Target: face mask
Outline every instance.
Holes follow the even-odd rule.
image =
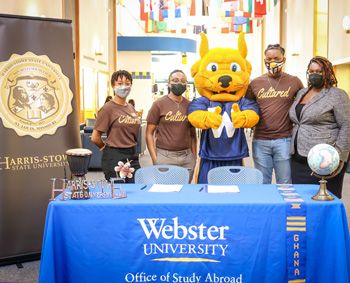
[[[265,62],[265,65],[269,72],[272,74],[278,73],[282,68],[284,64],[284,62],[282,61],[280,62]]]
[[[176,96],[180,96],[184,93],[186,89],[186,85],[180,84],[172,84],[171,86],[171,90]]]
[[[120,86],[118,85],[114,87],[114,91],[116,95],[117,95],[121,98],[125,98],[126,97],[130,94],[131,90],[131,86]]]
[[[313,73],[311,74],[310,74],[308,79],[310,84],[315,87],[322,87],[324,83],[324,79],[323,75],[317,74],[318,73]]]

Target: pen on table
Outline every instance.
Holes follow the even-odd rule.
[[[146,185],[145,185],[140,189],[142,190],[148,186]]]
[[[200,192],[203,190],[204,186],[202,186],[199,191]]]

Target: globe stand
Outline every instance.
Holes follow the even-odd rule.
[[[320,184],[320,188],[317,194],[313,196],[312,195],[312,199],[320,201],[330,201],[336,199],[328,193],[326,185],[327,183],[327,181],[323,175],[322,178],[319,182]]]
[[[318,193],[316,195],[312,196],[312,199],[319,201],[331,201],[335,199],[335,198],[328,193],[326,183],[327,185],[327,180],[325,179],[329,179],[334,177],[340,173],[344,165],[344,162],[341,162],[341,165],[337,172],[333,175],[326,176],[322,176],[314,172],[313,171],[311,175],[315,175],[316,177],[321,178],[320,182],[319,180],[320,186]],[[342,150],[334,143],[332,146],[336,148],[340,151],[342,158],[342,160],[345,160],[345,158]]]

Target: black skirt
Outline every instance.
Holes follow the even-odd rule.
[[[113,169],[117,166],[119,161],[126,163],[127,159],[131,161],[130,166],[135,169],[132,178],[126,178],[125,181],[127,183],[135,183],[134,177],[136,170],[140,169],[139,159],[139,155],[136,151],[136,147],[126,148],[115,148],[106,146],[103,152],[101,160],[101,166],[105,176],[106,180],[108,180],[112,177],[116,177],[116,171]]]
[[[312,175],[311,175],[312,171],[308,165],[306,157],[300,156],[295,147],[295,152],[292,156],[291,166],[292,180],[292,184],[320,184],[319,182],[321,179]],[[329,191],[339,198],[343,197],[342,196],[342,190],[344,175],[347,169],[347,163],[345,163],[340,173],[333,178],[327,179],[327,190]]]

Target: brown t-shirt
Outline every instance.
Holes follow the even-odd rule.
[[[157,125],[156,140],[156,147],[166,150],[170,150],[175,151],[187,149],[191,147],[190,124],[187,117],[187,111],[190,101],[185,98],[182,101],[179,106],[171,99],[166,95],[155,101],[150,110],[147,117],[147,122],[154,125]]]
[[[282,76],[274,77],[265,74],[253,80],[249,86],[245,97],[252,100],[256,100],[261,110],[260,119],[254,131],[254,138],[259,139],[269,140],[276,139],[281,139],[291,137],[292,131],[292,123],[289,118],[289,110],[294,100],[296,93],[304,86],[298,77],[290,75],[286,73],[282,73]]]
[[[95,124],[94,129],[95,130],[106,133],[107,137],[105,144],[110,147],[121,148],[128,148],[136,146],[138,138],[140,126],[140,121],[134,108],[131,104],[123,105],[118,104],[113,101],[109,101],[102,107],[98,113]]]

